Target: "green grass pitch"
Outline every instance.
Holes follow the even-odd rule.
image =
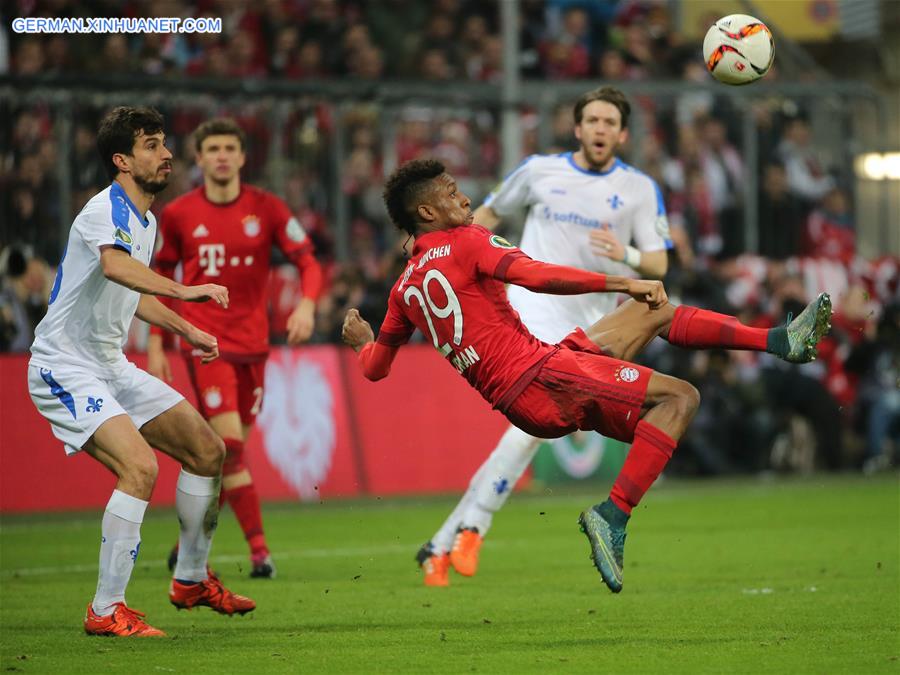
[[[81,631],[81,617],[95,587],[100,514],[3,518],[0,522],[0,671],[29,673],[476,672],[692,673],[696,672],[871,673],[900,671],[900,535],[897,474],[870,480],[854,477],[821,477],[773,481],[662,482],[650,492],[629,525],[623,593],[609,594],[588,559],[588,544],[575,523],[581,509],[596,500],[583,488],[559,488],[514,496],[497,520],[483,551],[480,571],[474,579],[452,576],[450,589],[424,588],[412,556],[452,506],[452,499],[380,500],[266,507],[266,524],[280,574],[275,581],[247,579],[244,546],[232,514],[223,515],[213,552],[213,564],[229,586],[256,599],[259,609],[246,617],[225,618],[205,609],[179,613],[168,603],[165,555],[176,536],[173,511],[150,511],[143,527],[143,544],[127,599],[170,637],[156,640],[88,638]]]

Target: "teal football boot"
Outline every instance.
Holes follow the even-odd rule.
[[[588,538],[591,548],[591,558],[608,588],[615,594],[622,590],[624,547],[626,535],[625,528],[628,516],[610,502],[591,507],[580,514],[579,521],[581,530]]]
[[[822,293],[814,300],[792,321],[785,327],[771,329],[769,333],[767,351],[788,362],[801,364],[813,361],[817,355],[817,343],[831,329],[832,306],[830,296],[826,293]]]

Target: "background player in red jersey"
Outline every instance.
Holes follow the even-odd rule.
[[[322,286],[322,272],[305,231],[282,200],[267,191],[241,183],[240,171],[245,161],[245,134],[235,121],[221,117],[202,123],[194,133],[196,160],[203,174],[205,184],[171,202],[161,213],[160,230],[162,245],[154,260],[157,270],[171,278],[178,264],[182,264],[184,283],[220,283],[233,289],[228,313],[211,308],[184,307],[183,315],[197,326],[221,336],[219,344],[221,357],[215,364],[203,364],[184,342],[182,348],[201,411],[226,444],[221,500],[230,503],[251,549],[252,577],[274,578],[275,569],[263,530],[259,499],[244,457],[244,443],[263,402],[265,362],[269,351],[269,332],[266,303],[272,245],[276,245],[299,269],[303,298],[288,320],[288,344],[296,345],[310,338],[314,325],[315,302]],[[148,372],[168,382],[172,377],[161,330],[152,329],[148,350]],[[175,565],[177,551],[173,551],[168,564]]]
[[[389,178],[383,195],[393,223],[416,238],[411,260],[390,293],[387,314],[375,342],[373,331],[354,308],[348,312],[343,329],[343,340],[357,351],[366,377],[374,381],[386,377],[398,349],[418,328],[457,371],[516,426],[541,438],[556,438],[580,428],[634,443],[607,500],[583,511],[579,521],[591,545],[592,559],[612,592],[621,591],[626,524],[633,509],[663,469],[699,405],[699,394],[692,384],[629,362],[657,335],[682,347],[715,347],[767,351],[793,363],[814,360],[817,342],[830,326],[831,302],[824,293],[787,327],[760,329],[744,326],[736,318],[693,307],[670,305],[660,281],[637,280],[538,262],[484,228],[474,224],[470,203],[440,162],[419,159],[401,167]],[[578,327],[557,345],[543,343],[528,332],[506,299],[504,283],[516,284],[537,292],[566,295],[595,292],[623,292],[633,297],[584,331]],[[427,574],[447,573],[449,555],[436,555],[426,543],[417,559]]]

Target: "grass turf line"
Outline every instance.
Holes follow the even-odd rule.
[[[870,480],[846,476],[783,481],[665,482],[651,490],[629,525],[623,593],[610,595],[588,559],[588,544],[575,525],[579,511],[595,500],[581,488],[555,488],[551,494],[515,495],[497,519],[483,551],[480,572],[471,580],[451,573],[450,589],[424,589],[412,555],[451,508],[452,499],[358,501],[266,507],[266,526],[280,576],[275,581],[249,580],[243,540],[231,513],[222,516],[212,561],[231,589],[254,597],[260,608],[246,617],[228,619],[204,609],[178,613],[168,602],[165,558],[177,529],[172,511],[150,511],[143,527],[141,551],[127,600],[171,637],[164,640],[108,640],[83,636],[80,622],[96,582],[100,513],[0,519],[0,668],[5,672],[487,672],[897,672],[900,665],[900,577],[898,557],[898,480],[893,475]]]

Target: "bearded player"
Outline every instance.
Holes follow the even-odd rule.
[[[207,560],[217,520],[220,476],[225,447],[202,417],[178,392],[130,363],[122,352],[133,316],[180,334],[208,363],[218,357],[217,339],[164,306],[157,297],[177,298],[190,303],[213,301],[224,311],[228,308],[228,290],[219,284],[182,285],[155,273],[148,268],[156,234],[156,221],[149,209],[156,195],[166,187],[171,171],[171,152],[166,148],[162,116],[152,108],[116,107],[102,118],[97,138],[98,149],[112,184],[89,200],[73,222],[49,300],[48,312],[36,329],[28,375],[30,397],[70,455],[82,451],[111,471],[118,478],[102,519],[98,585],[84,617],[84,630],[93,636],[150,637],[165,635],[144,620],[144,614],[128,606],[124,596],[140,550],[142,521],[159,472],[153,446],[183,464],[176,486],[176,510],[180,527],[181,555],[169,589],[169,601],[181,610],[204,605],[226,615],[253,611],[255,603],[226,589],[216,577],[207,575]]]
[[[272,245],[277,246],[298,267],[303,298],[287,320],[288,344],[296,345],[309,339],[314,326],[315,303],[322,287],[322,271],[313,254],[313,244],[283,201],[267,191],[241,183],[240,171],[245,162],[246,139],[243,130],[232,119],[218,118],[202,123],[194,133],[196,161],[203,174],[203,185],[173,201],[162,212],[160,222],[162,245],[155,259],[159,273],[172,277],[181,263],[185,283],[221,283],[231,288],[231,305],[227,314],[215,306],[187,306],[183,313],[195,324],[219,336],[220,359],[213,364],[203,364],[190,345],[182,342],[182,351],[201,412],[226,446],[220,501],[230,503],[250,548],[251,578],[274,578],[276,571],[264,534],[259,497],[244,457],[245,441],[263,403],[265,362],[270,348],[266,298]],[[148,371],[163,380],[172,381],[171,368],[164,350],[164,331],[153,327],[148,349]],[[169,567],[176,565],[177,547],[170,556]]]
[[[383,197],[393,223],[416,239],[407,267],[390,292],[387,313],[376,340],[369,324],[352,308],[343,325],[343,340],[357,352],[365,376],[372,381],[386,377],[398,350],[418,328],[450,364],[497,409],[522,431],[543,438],[556,438],[581,428],[633,443],[608,499],[583,511],[579,520],[591,546],[592,558],[607,586],[615,593],[621,590],[626,526],[631,513],[666,464],[699,405],[699,394],[691,384],[630,362],[656,335],[683,347],[740,349],[772,352],[787,361],[801,363],[815,359],[817,341],[828,330],[831,311],[829,296],[822,294],[787,327],[761,329],[744,326],[736,318],[693,307],[671,305],[660,281],[637,280],[538,262],[474,222],[469,200],[439,162],[419,159],[397,169],[388,180]],[[505,283],[548,294],[625,293],[632,298],[586,329],[576,328],[557,344],[544,343],[529,333],[506,298]],[[446,554],[439,556],[425,546],[422,552],[422,566],[449,564]]]
[[[573,114],[579,150],[555,155],[529,157],[498,186],[475,212],[474,221],[493,231],[500,222],[528,207],[520,249],[536,260],[610,274],[623,274],[633,270],[642,278],[662,278],[667,271],[668,225],[662,195],[655,181],[618,159],[616,152],[627,141],[630,104],[622,92],[609,86],[587,92],[574,103]],[[511,425],[474,476],[461,500],[429,542],[438,557],[448,552],[450,564],[459,574],[470,576],[476,573],[480,547],[492,523],[494,513],[501,508],[536,453],[542,440]],[[558,297],[533,292],[521,286],[509,286],[508,299],[526,327],[536,338],[554,345],[576,327],[586,329],[615,308],[618,300],[614,293],[598,296],[577,295]],[[425,585],[447,585],[447,565],[436,564],[424,578]]]

